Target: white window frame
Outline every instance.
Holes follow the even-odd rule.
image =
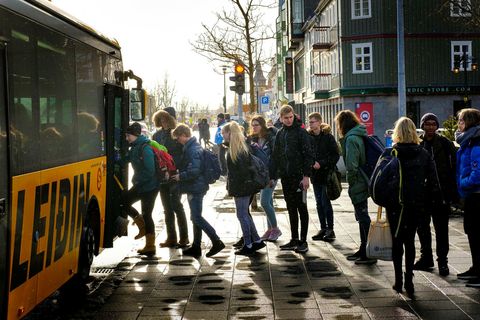
[[[468,4],[470,7],[471,9],[472,3],[471,5],[471,0],[452,0],[454,1],[450,3],[450,16],[453,17],[471,17],[471,12],[466,12],[461,9],[462,2],[468,2]],[[455,5],[456,5],[459,11],[458,13],[454,12]]]
[[[358,74],[373,73],[373,58],[372,43],[370,42],[368,43],[358,43],[352,44],[352,73],[354,74]],[[364,66],[364,61],[366,57],[370,57],[370,69],[365,71]],[[357,70],[356,67],[356,61],[358,57],[362,58],[362,70]],[[360,54],[356,54],[356,50],[357,48],[361,48],[362,49],[362,53]],[[365,48],[369,48],[369,54],[364,54],[364,50]]]
[[[463,56],[463,52],[462,48],[465,46],[467,47],[467,51],[466,52],[467,56],[471,58],[472,54],[472,41],[451,41],[451,70],[452,72],[454,68],[455,56]],[[467,71],[471,71],[472,69],[471,64],[471,60],[469,60],[467,66]],[[463,62],[462,62],[459,69],[460,71],[464,71],[463,66]],[[456,45],[457,46],[459,47],[460,51],[455,50]]]
[[[364,7],[364,3],[362,3],[366,0],[351,0],[351,16],[352,20],[359,19],[371,18],[372,14],[371,7],[371,0],[367,0],[368,2],[368,15],[364,15],[363,13],[365,8]],[[360,15],[356,15],[355,12],[355,2],[359,2],[360,8]]]

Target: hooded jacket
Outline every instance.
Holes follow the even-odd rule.
[[[460,148],[457,153],[457,179],[458,191],[461,197],[464,198],[473,193],[480,193],[480,170],[479,166],[480,160],[480,126],[476,126],[468,129],[465,133],[471,136],[460,143]],[[468,131],[473,130],[471,133]]]
[[[305,129],[301,128],[298,121],[293,121],[293,123],[290,127],[284,126],[278,131],[275,140],[272,159],[272,164],[270,170],[270,178],[275,179],[279,178],[297,179],[300,181],[304,176],[311,177],[313,162],[313,150],[311,144],[311,140]]]
[[[183,147],[182,161],[178,167],[180,179],[180,190],[182,193],[193,194],[203,194],[207,192],[209,188],[209,186],[202,173],[203,171],[203,163],[204,159],[203,150],[195,137],[191,137]]]
[[[365,148],[363,138],[367,136],[366,126],[362,125],[358,125],[349,131],[348,131],[344,137],[339,140],[342,147],[342,152],[346,168],[346,176],[349,187],[348,192],[353,204],[359,203],[368,199],[369,195],[368,190],[368,180],[366,175],[361,171],[360,166],[366,163]]]
[[[148,146],[144,147],[143,145],[148,143],[149,139],[142,135],[141,135],[131,144],[131,148],[127,154],[125,160],[131,163],[134,173],[132,179],[132,183],[139,193],[143,193],[151,191],[158,188],[158,183],[155,172],[154,154],[152,149]]]
[[[259,146],[269,158],[269,171],[272,164],[272,160],[273,150],[275,143],[276,135],[278,131],[279,130],[274,127],[270,127],[269,129],[268,127],[268,133],[266,137],[265,136],[265,141],[261,146],[259,143],[259,138],[255,136],[247,139],[248,144],[249,143],[255,143],[259,145]]]
[[[320,170],[313,169],[311,179],[312,183],[325,184],[327,183],[327,177],[329,172],[335,168],[335,166],[339,159],[339,149],[334,137],[331,133],[331,127],[325,123],[320,124],[320,133],[316,136],[312,129],[308,131],[312,140],[312,144],[314,151],[314,160],[320,164]]]

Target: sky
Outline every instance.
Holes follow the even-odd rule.
[[[184,96],[201,107],[207,106],[213,110],[222,105],[223,91],[223,73],[219,65],[215,66],[205,58],[194,52],[189,42],[193,42],[201,32],[201,22],[211,25],[216,21],[214,13],[220,11],[223,6],[232,5],[226,0],[69,0],[52,0],[53,4],[91,26],[98,31],[111,38],[115,38],[120,43],[125,70],[131,70],[143,79],[145,89],[153,88],[157,82],[162,82],[166,74],[175,85],[176,91],[176,99],[179,103]],[[234,94],[229,90],[230,82],[227,70],[227,105],[233,104]],[[271,10],[271,23],[274,30],[275,23],[275,10]],[[269,51],[273,55],[275,51],[272,47]]]

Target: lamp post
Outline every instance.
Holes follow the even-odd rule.
[[[226,102],[226,74],[227,66],[225,65],[223,65],[222,68],[224,79],[224,90],[223,101],[224,113],[228,112],[227,111]]]
[[[464,106],[468,108],[468,88],[468,76],[467,78],[468,72],[468,67],[470,63],[471,69],[469,70],[473,71],[477,71],[478,70],[478,66],[476,58],[469,56],[465,50],[463,50],[463,54],[460,56],[461,55],[456,55],[455,57],[453,73],[457,74],[460,72],[460,68],[462,68],[464,73]]]

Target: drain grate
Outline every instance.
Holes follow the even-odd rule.
[[[90,272],[91,275],[103,276],[107,276],[113,272],[115,270],[112,268],[92,268]]]

